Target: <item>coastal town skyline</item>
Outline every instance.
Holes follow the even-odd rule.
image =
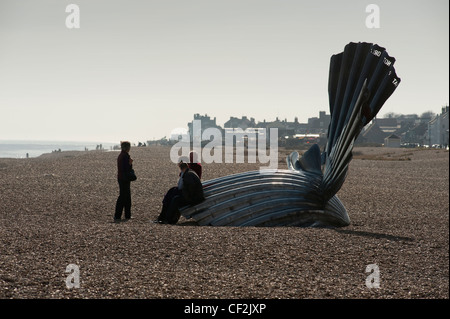
[[[377,43],[398,59],[395,65],[402,84],[380,112],[380,116],[390,112],[407,114],[429,111],[436,113],[449,102],[449,60],[448,1],[375,1],[379,12],[379,26],[372,28],[366,24],[372,14],[368,3],[357,0],[308,2],[291,0],[280,3],[273,0],[253,1],[207,1],[203,0],[181,1],[67,1],[17,1],[5,0],[0,3],[0,39],[4,45],[0,55],[0,111],[6,119],[0,127],[0,140],[67,140],[100,141],[138,140],[144,137],[155,138],[169,134],[173,129],[185,126],[185,122],[193,113],[214,114],[219,124],[227,121],[229,116],[251,116],[259,120],[280,118],[304,122],[322,110],[329,112],[327,82],[331,55],[338,53],[348,43],[361,41]],[[79,9],[79,28],[68,28],[66,22],[71,14],[67,9],[73,2]]]

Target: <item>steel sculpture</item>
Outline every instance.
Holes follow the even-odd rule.
[[[342,52],[331,57],[328,88],[331,119],[325,148],[322,153],[315,143],[301,158],[297,152],[291,153],[287,158],[288,170],[258,171],[251,171],[208,180],[203,183],[206,200],[198,205],[183,208],[180,213],[187,218],[192,218],[200,225],[227,226],[331,226],[338,227],[350,225],[350,219],[344,206],[336,194],[344,183],[352,156],[353,143],[363,128],[372,120],[400,83],[400,79],[396,74],[394,67],[395,58],[389,56],[385,49],[375,44],[367,43],[349,43]]]

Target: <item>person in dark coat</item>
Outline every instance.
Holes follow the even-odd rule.
[[[165,201],[163,201],[163,208],[157,222],[167,224],[176,224],[180,217],[179,207],[180,208],[187,205],[195,205],[201,202],[205,199],[204,197],[203,188],[200,179],[194,171],[189,169],[188,163],[187,163],[182,160],[178,164],[181,174],[177,187],[171,189],[165,197]]]
[[[131,217],[131,196],[130,181],[128,175],[132,168],[133,161],[130,156],[129,153],[131,146],[130,142],[121,142],[121,152],[118,157],[117,160],[118,175],[117,175],[120,193],[116,203],[115,210],[114,221],[119,222],[121,218],[124,209],[125,211],[125,220],[129,220]]]
[[[202,167],[201,163],[198,162],[198,156],[196,152],[194,151],[193,151],[189,153],[190,160],[188,164],[189,169],[194,171],[200,179],[201,181],[202,175]]]

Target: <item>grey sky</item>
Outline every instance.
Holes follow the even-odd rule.
[[[375,42],[384,47],[397,59],[396,69],[403,82],[379,113],[420,113],[430,110],[438,113],[443,105],[449,102],[449,4],[448,0],[410,1],[347,0],[343,1],[255,0],[165,0],[156,1],[72,0],[0,0],[0,139],[107,141],[115,142],[126,138],[135,142],[169,135],[174,128],[185,126],[195,113],[209,114],[221,125],[230,117],[246,115],[260,121],[286,118],[291,121],[297,116],[302,122],[328,108],[327,80],[330,56],[341,51],[349,41]],[[81,16],[81,29],[66,29],[66,6],[71,3],[79,4]],[[380,7],[381,29],[366,29],[366,5],[374,3]]]

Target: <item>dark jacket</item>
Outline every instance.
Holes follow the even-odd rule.
[[[201,180],[202,174],[202,165],[199,163],[188,163],[188,165],[189,169],[194,171]]]
[[[197,156],[193,154],[195,153],[191,151],[189,155],[190,161],[188,164],[189,169],[193,170],[201,180],[202,176],[202,167],[201,163],[198,163],[196,158],[194,162],[194,156],[195,158]]]
[[[182,196],[189,204],[193,205],[197,204],[201,202],[205,199],[204,197],[203,188],[200,180],[196,173],[188,168],[183,175],[183,181]]]
[[[129,181],[128,178],[128,174],[132,168],[132,164],[131,166],[129,162],[130,160],[130,156],[127,152],[123,151],[122,150],[117,159],[118,175],[119,182],[120,181]]]

